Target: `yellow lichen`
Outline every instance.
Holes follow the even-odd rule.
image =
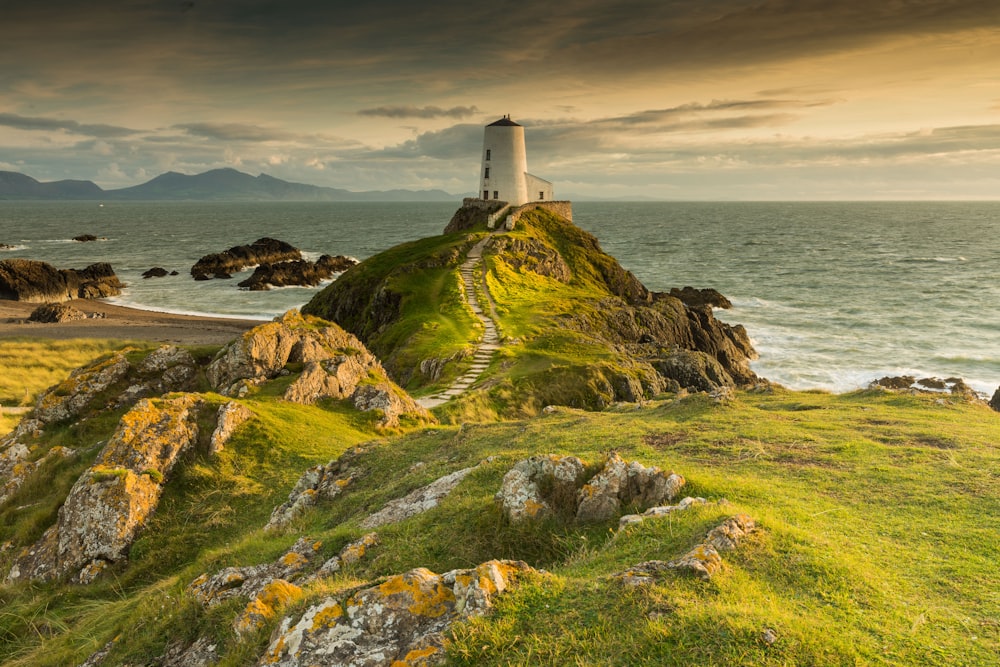
[[[344,616],[344,608],[338,603],[333,603],[332,605],[326,606],[321,609],[315,615],[310,630],[314,630],[328,628],[337,624],[338,620]]]
[[[390,667],[414,667],[420,664],[426,664],[426,660],[440,652],[440,648],[431,646],[425,648],[410,650],[403,659],[393,661]]]
[[[290,552],[281,557],[280,562],[284,567],[291,569],[299,569],[309,562],[303,555],[295,552]]]
[[[378,587],[379,593],[386,597],[397,595],[409,597],[409,603],[406,607],[409,612],[416,615],[430,617],[438,617],[448,612],[455,602],[455,596],[452,590],[443,584],[439,577],[425,568],[418,568],[408,573],[391,577]],[[430,585],[430,590],[425,590],[421,587],[422,583]]]
[[[525,514],[531,517],[535,517],[545,509],[545,505],[532,499],[525,500],[524,509]]]

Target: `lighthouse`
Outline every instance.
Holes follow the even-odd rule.
[[[527,168],[524,127],[513,121],[507,115],[485,127],[482,160],[480,190],[483,200],[492,200],[503,201],[515,207],[538,201],[552,201],[554,192],[552,183],[528,173]]]

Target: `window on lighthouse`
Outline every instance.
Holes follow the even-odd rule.
[[[489,161],[491,158],[491,149],[486,149],[486,151],[485,160]]]
[[[488,167],[485,168],[485,173],[484,178],[488,179],[490,176],[490,168]]]
[[[484,200],[488,200],[489,198],[489,192],[488,190],[484,190],[483,197]]]
[[[495,200],[499,199],[499,195],[498,191],[493,191],[493,199]]]

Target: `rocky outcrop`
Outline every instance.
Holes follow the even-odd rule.
[[[343,597],[332,596],[312,605],[301,614],[282,621],[259,665],[300,666],[377,667],[395,665],[435,665],[444,662],[444,635],[454,622],[484,613],[490,609],[496,596],[502,594],[521,577],[537,572],[523,562],[492,560],[473,569],[455,570],[439,575],[424,568],[389,577],[383,582]]]
[[[140,362],[129,376],[130,384],[116,399],[115,403],[118,407],[134,404],[139,398],[157,396],[171,392],[191,391],[195,388],[198,372],[198,363],[186,349],[167,344],[156,349]]]
[[[677,505],[659,506],[651,507],[641,514],[631,514],[620,517],[619,522],[619,529],[632,525],[641,523],[648,519],[667,516],[675,512],[683,511],[692,507],[707,504],[707,499],[699,497],[684,497]]]
[[[216,427],[211,436],[209,446],[209,453],[214,455],[223,450],[237,428],[252,418],[253,414],[247,407],[235,401],[230,401],[219,408],[216,420]]]
[[[118,279],[110,265],[106,263],[93,264],[84,269],[68,269],[60,270],[49,264],[40,261],[23,259],[0,260],[0,299],[40,303],[65,301],[76,298],[92,299],[118,295],[125,285]]]
[[[518,272],[530,271],[551,278],[563,283],[568,283],[572,277],[572,271],[560,253],[554,248],[538,239],[506,236],[500,236],[490,240],[490,246],[493,251],[502,255],[505,263]]]
[[[535,456],[519,462],[504,476],[501,489],[494,498],[510,521],[517,522],[526,519],[536,519],[558,514],[567,514],[566,506],[575,515],[577,494],[586,476],[585,465],[578,457],[550,455],[546,456]]]
[[[749,515],[739,514],[725,520],[722,524],[712,529],[701,543],[679,558],[666,562],[658,560],[647,561],[611,576],[626,586],[633,587],[647,586],[653,584],[665,573],[671,571],[687,572],[708,580],[723,567],[720,553],[735,550],[746,537],[757,528],[755,522]]]
[[[212,575],[202,574],[188,585],[187,590],[204,608],[211,608],[236,596],[250,600],[258,597],[275,579],[290,582],[299,580],[305,573],[306,568],[312,563],[322,546],[321,542],[300,537],[288,551],[272,563],[243,567],[228,567]]]
[[[331,500],[339,496],[356,479],[363,475],[364,471],[356,464],[364,450],[356,448],[346,452],[337,459],[325,465],[319,465],[309,468],[300,478],[292,490],[287,501],[273,510],[265,529],[270,530],[277,530],[285,528],[298,516],[321,500]]]
[[[76,481],[59,511],[56,524],[47,530],[37,543],[22,552],[9,573],[8,580],[50,580],[72,573],[76,582],[89,583],[109,564],[120,561],[158,503],[163,485],[180,456],[194,445],[198,434],[197,413],[202,401],[194,395],[185,395],[158,401],[143,400],[123,416],[114,434],[89,470]]]
[[[30,449],[23,443],[13,438],[9,445],[0,444],[0,505],[14,494],[34,472],[50,461],[76,456],[76,450],[67,447],[57,446],[52,447],[36,460],[30,460]]]
[[[992,396],[988,404],[994,411],[1000,412],[1000,388],[999,386]]]
[[[336,325],[314,318],[305,318],[296,311],[290,311],[282,317],[253,329],[223,348],[205,371],[212,386],[225,395],[239,394],[249,385],[258,384],[279,375],[288,363],[303,364],[302,374],[286,389],[285,400],[308,404],[326,398],[351,400],[357,409],[376,413],[381,426],[395,427],[403,416],[421,420],[433,420],[429,413],[390,380],[379,362],[358,339]]]
[[[908,391],[912,393],[949,393],[957,399],[969,402],[981,402],[984,398],[961,378],[951,377],[944,379],[933,377],[918,379],[914,376],[905,375],[901,376],[885,376],[872,381],[869,385],[869,389],[880,389],[894,391]]]
[[[97,236],[92,234],[84,234],[76,236],[71,240],[78,242],[94,242],[99,240]],[[101,240],[108,240],[105,238],[101,238]]]
[[[580,522],[596,522],[605,521],[618,516],[623,508],[629,506],[650,507],[672,499],[685,483],[684,478],[674,473],[665,473],[657,467],[647,467],[635,461],[625,462],[617,453],[612,452],[605,461],[602,469],[581,488],[578,495],[576,519]]]
[[[323,255],[315,262],[304,260],[295,260],[287,262],[260,264],[249,278],[238,283],[239,288],[251,291],[264,291],[272,287],[293,286],[315,286],[357,264],[357,260],[344,256]]]
[[[732,308],[732,304],[726,297],[716,290],[711,288],[703,289],[698,289],[688,286],[681,288],[672,288],[669,292],[669,296],[678,299],[687,306],[699,308],[703,307],[727,309]]]
[[[46,303],[33,310],[29,316],[27,321],[42,323],[58,323],[83,320],[87,319],[87,315],[81,311],[64,303]]]
[[[570,456],[536,456],[519,462],[505,476],[495,500],[509,520],[513,522],[555,515],[571,518],[582,523],[606,521],[617,516],[625,506],[649,507],[671,500],[685,483],[682,476],[672,473],[665,473],[656,467],[646,467],[637,462],[625,462],[617,453],[611,452],[598,472],[588,478],[586,465],[578,458]]]
[[[475,470],[474,466],[459,470],[444,476],[424,487],[417,489],[403,497],[389,502],[382,509],[363,520],[360,524],[362,528],[369,529],[400,522],[411,517],[429,510],[437,506],[443,498],[447,497],[469,473]]]
[[[107,390],[114,384],[126,377],[131,367],[125,355],[125,351],[121,351],[107,358],[75,370],[71,373],[70,377],[46,391],[37,399],[33,416],[44,424],[67,420],[80,414],[98,395]]]
[[[230,277],[232,273],[240,271],[248,267],[268,263],[274,263],[301,259],[301,252],[293,246],[283,241],[265,237],[247,245],[234,246],[222,252],[206,255],[199,259],[189,272],[196,279],[209,279],[213,277]]]
[[[176,271],[172,273],[172,274],[165,269],[161,267],[152,267],[140,275],[144,279],[163,277],[170,275],[177,275]]]

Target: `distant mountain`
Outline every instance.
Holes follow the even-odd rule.
[[[104,195],[105,191],[91,181],[66,180],[43,183],[29,176],[16,172],[0,171],[0,199],[50,199],[57,200],[80,199],[96,199]]]
[[[187,175],[175,172],[164,173],[143,184],[117,190],[104,190],[91,181],[62,181],[43,183],[29,176],[15,172],[0,171],[0,199],[36,200],[171,200],[312,201],[454,201],[462,198],[440,190],[400,190],[354,192],[342,189],[288,182],[263,173],[256,177],[230,168],[212,170],[196,175]]]

